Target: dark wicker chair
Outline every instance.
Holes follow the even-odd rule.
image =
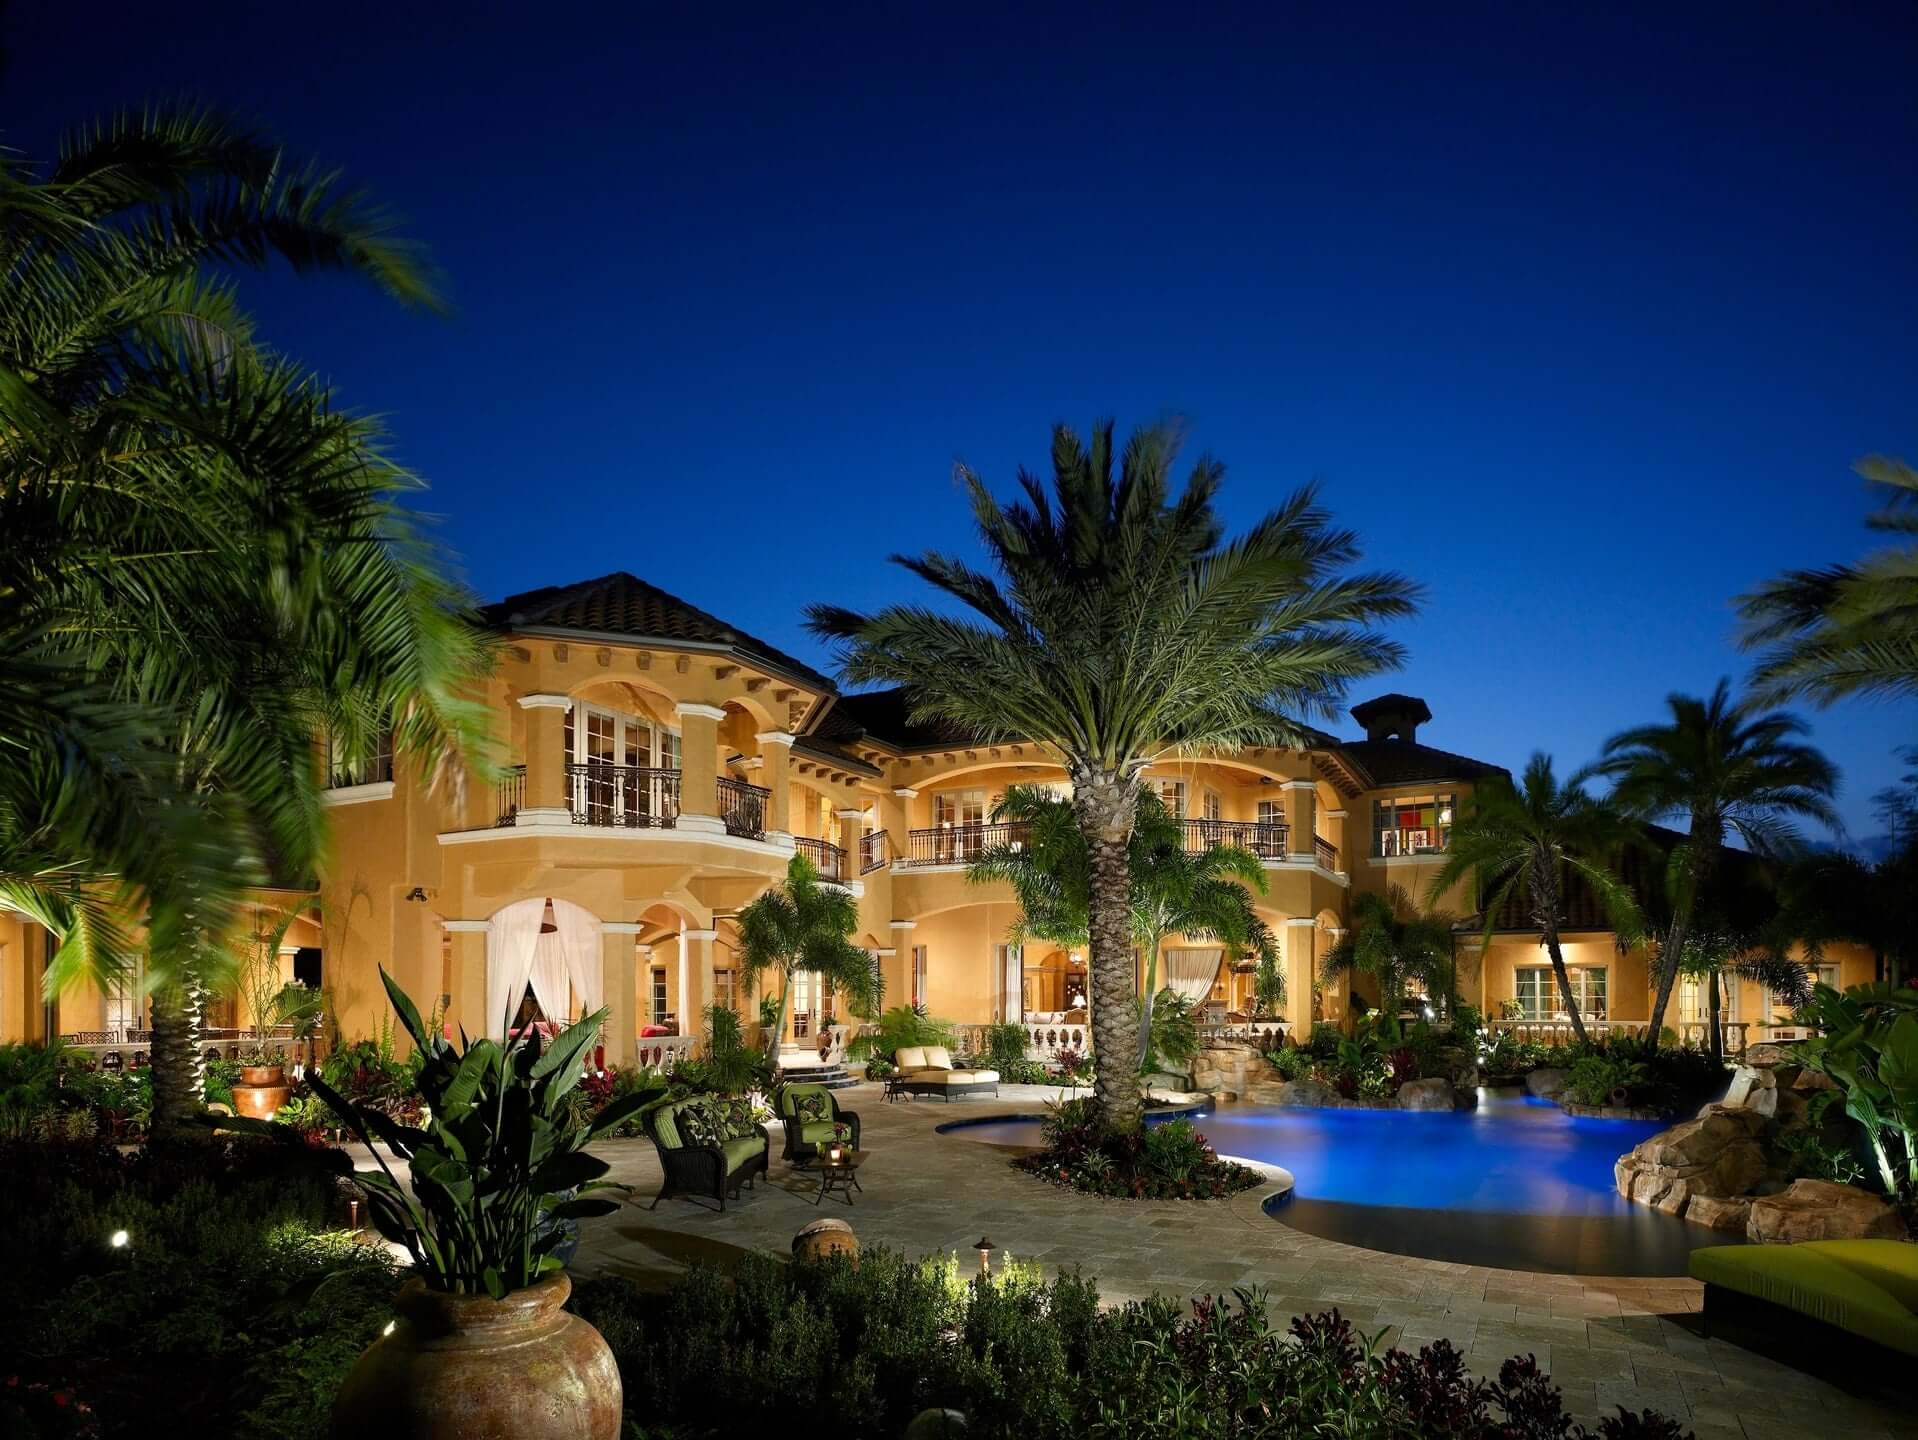
[[[660,1200],[679,1194],[709,1196],[717,1201],[723,1213],[728,1192],[737,1198],[742,1187],[750,1188],[754,1175],[765,1175],[769,1166],[770,1134],[763,1125],[755,1126],[753,1136],[730,1139],[720,1145],[688,1144],[679,1129],[680,1114],[688,1108],[710,1106],[708,1097],[698,1096],[657,1107],[645,1116],[644,1126],[657,1151],[663,1171],[663,1186],[649,1208],[656,1208]]]
[[[861,1123],[857,1112],[841,1108],[833,1090],[826,1086],[808,1083],[787,1084],[780,1089],[776,1103],[784,1134],[782,1157],[789,1165],[816,1153],[818,1143],[832,1139],[834,1124],[849,1128],[851,1149],[860,1150]],[[828,1117],[809,1123],[801,1122],[796,1115],[797,1101],[806,1096],[824,1096],[828,1110]]]

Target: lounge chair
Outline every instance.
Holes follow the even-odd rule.
[[[750,1188],[753,1176],[768,1172],[770,1136],[764,1125],[754,1125],[752,1135],[724,1137],[714,1141],[693,1139],[688,1130],[715,1130],[723,1127],[715,1101],[709,1096],[695,1096],[653,1108],[644,1118],[644,1126],[659,1155],[664,1177],[662,1187],[650,1208],[656,1208],[660,1200],[676,1194],[712,1196],[723,1213],[728,1192],[737,1198],[742,1186]],[[697,1110],[710,1119],[706,1124],[697,1118],[688,1126],[688,1113]]]
[[[848,1127],[850,1149],[860,1149],[861,1124],[858,1113],[840,1107],[833,1091],[822,1084],[795,1083],[782,1086],[775,1101],[784,1132],[783,1159],[790,1164],[813,1155],[819,1146],[833,1140],[835,1124]],[[809,1119],[800,1114],[808,1103],[824,1099],[818,1115]]]
[[[954,1096],[989,1093],[997,1097],[1000,1077],[996,1070],[956,1068],[948,1048],[941,1046],[900,1048],[894,1057],[903,1089],[910,1094],[941,1095],[949,1102]]]
[[[1832,1355],[1857,1357],[1861,1341],[1905,1356],[1918,1357],[1918,1246],[1893,1240],[1860,1239],[1706,1247],[1691,1252],[1689,1267],[1692,1277],[1705,1283],[1703,1316],[1708,1329],[1716,1322],[1747,1323],[1797,1347],[1827,1349]]]

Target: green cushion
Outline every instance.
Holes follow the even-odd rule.
[[[1871,1239],[1806,1242],[1797,1248],[1831,1260],[1882,1289],[1908,1310],[1918,1312],[1918,1245],[1894,1240]]]
[[[828,1088],[815,1084],[788,1085],[780,1094],[781,1118],[790,1119],[796,1117],[802,1121],[830,1118],[833,1111],[833,1102]]]
[[[744,1164],[756,1158],[761,1152],[765,1143],[763,1138],[756,1135],[750,1138],[735,1138],[724,1141],[723,1150],[728,1175],[737,1170]]]
[[[834,1137],[836,1123],[830,1120],[800,1123],[797,1138],[802,1142],[817,1143],[829,1143]],[[847,1140],[850,1141],[850,1127],[848,1127]]]
[[[1918,1318],[1878,1285],[1806,1245],[1713,1246],[1692,1251],[1689,1268],[1693,1278],[1784,1307],[1907,1354],[1918,1356]]]
[[[660,1106],[654,1113],[654,1130],[657,1141],[663,1148],[680,1148],[682,1143],[676,1123],[676,1113],[679,1107],[674,1103]]]

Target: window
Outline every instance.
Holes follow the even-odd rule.
[[[339,736],[328,736],[328,788],[340,788],[391,781],[393,777],[393,738],[390,728],[381,728],[372,739],[370,752],[354,753]]]
[[[1708,1023],[1710,1018],[1709,983],[1706,978],[1687,976],[1680,979],[1680,1020],[1685,1023]],[[1732,1021],[1738,1019],[1738,995],[1741,987],[1737,974],[1723,970],[1719,977],[1721,1021]]]
[[[1444,850],[1448,847],[1455,809],[1455,795],[1447,793],[1376,801],[1374,805],[1374,856],[1386,857],[1410,855]]]
[[[1548,966],[1518,968],[1515,977],[1515,993],[1522,1019],[1534,1021],[1553,1021],[1564,1017],[1555,972]],[[1607,967],[1568,967],[1568,978],[1582,1017],[1597,1021],[1608,1016]]]
[[[1835,964],[1820,964],[1813,967],[1812,983],[1840,989],[1840,967]],[[1775,1021],[1791,1019],[1794,1013],[1793,1007],[1767,989],[1765,997],[1766,1010]]]
[[[966,789],[941,792],[934,796],[934,824],[943,828],[958,825],[978,825],[984,823],[986,812],[986,793],[984,789]]]
[[[656,1024],[664,1023],[668,1014],[668,996],[666,970],[662,967],[654,967],[651,971],[651,1001],[650,1008],[652,1021]]]
[[[595,824],[629,823],[640,817],[659,817],[668,824],[677,808],[677,792],[672,780],[654,773],[679,769],[680,736],[649,718],[577,702],[566,712],[563,730],[563,758],[567,766],[570,807],[575,815]],[[631,767],[622,773],[606,767]]]
[[[738,995],[736,985],[736,972],[730,969],[715,969],[714,974],[713,1003],[736,1013],[738,1008]]]
[[[1183,780],[1159,779],[1153,782],[1154,791],[1170,815],[1176,818],[1185,818],[1186,812],[1187,785]]]
[[[927,946],[912,946],[910,987],[911,1003],[915,1006],[924,1006],[927,1002]]]
[[[1222,803],[1220,794],[1216,791],[1208,788],[1203,792],[1202,803],[1202,815],[1205,820],[1215,822],[1222,819]]]

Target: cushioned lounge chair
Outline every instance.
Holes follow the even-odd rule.
[[[695,1140],[688,1130],[702,1128],[697,1121],[689,1128],[686,1115],[696,1109],[717,1119],[717,1110],[711,1097],[696,1096],[656,1107],[644,1117],[645,1130],[658,1151],[664,1176],[662,1187],[650,1208],[656,1208],[660,1200],[676,1194],[709,1196],[717,1200],[723,1213],[728,1192],[736,1198],[742,1186],[750,1188],[752,1177],[768,1171],[770,1140],[766,1126],[756,1125],[749,1136],[727,1136],[717,1141]]]
[[[956,1096],[987,1093],[998,1096],[999,1074],[995,1070],[956,1068],[948,1049],[942,1046],[900,1048],[893,1057],[906,1093],[943,1096],[948,1102]]]
[[[1745,1322],[1795,1344],[1802,1339],[1839,1354],[1859,1355],[1859,1340],[1905,1356],[1918,1357],[1918,1245],[1889,1240],[1835,1240],[1791,1244],[1706,1247],[1691,1252],[1689,1267],[1692,1277],[1705,1282],[1704,1324]]]
[[[824,1085],[805,1083],[783,1085],[775,1102],[784,1132],[783,1159],[789,1163],[813,1157],[819,1145],[832,1141],[835,1124],[848,1127],[850,1149],[860,1149],[861,1124],[858,1113],[840,1107],[833,1091]]]

